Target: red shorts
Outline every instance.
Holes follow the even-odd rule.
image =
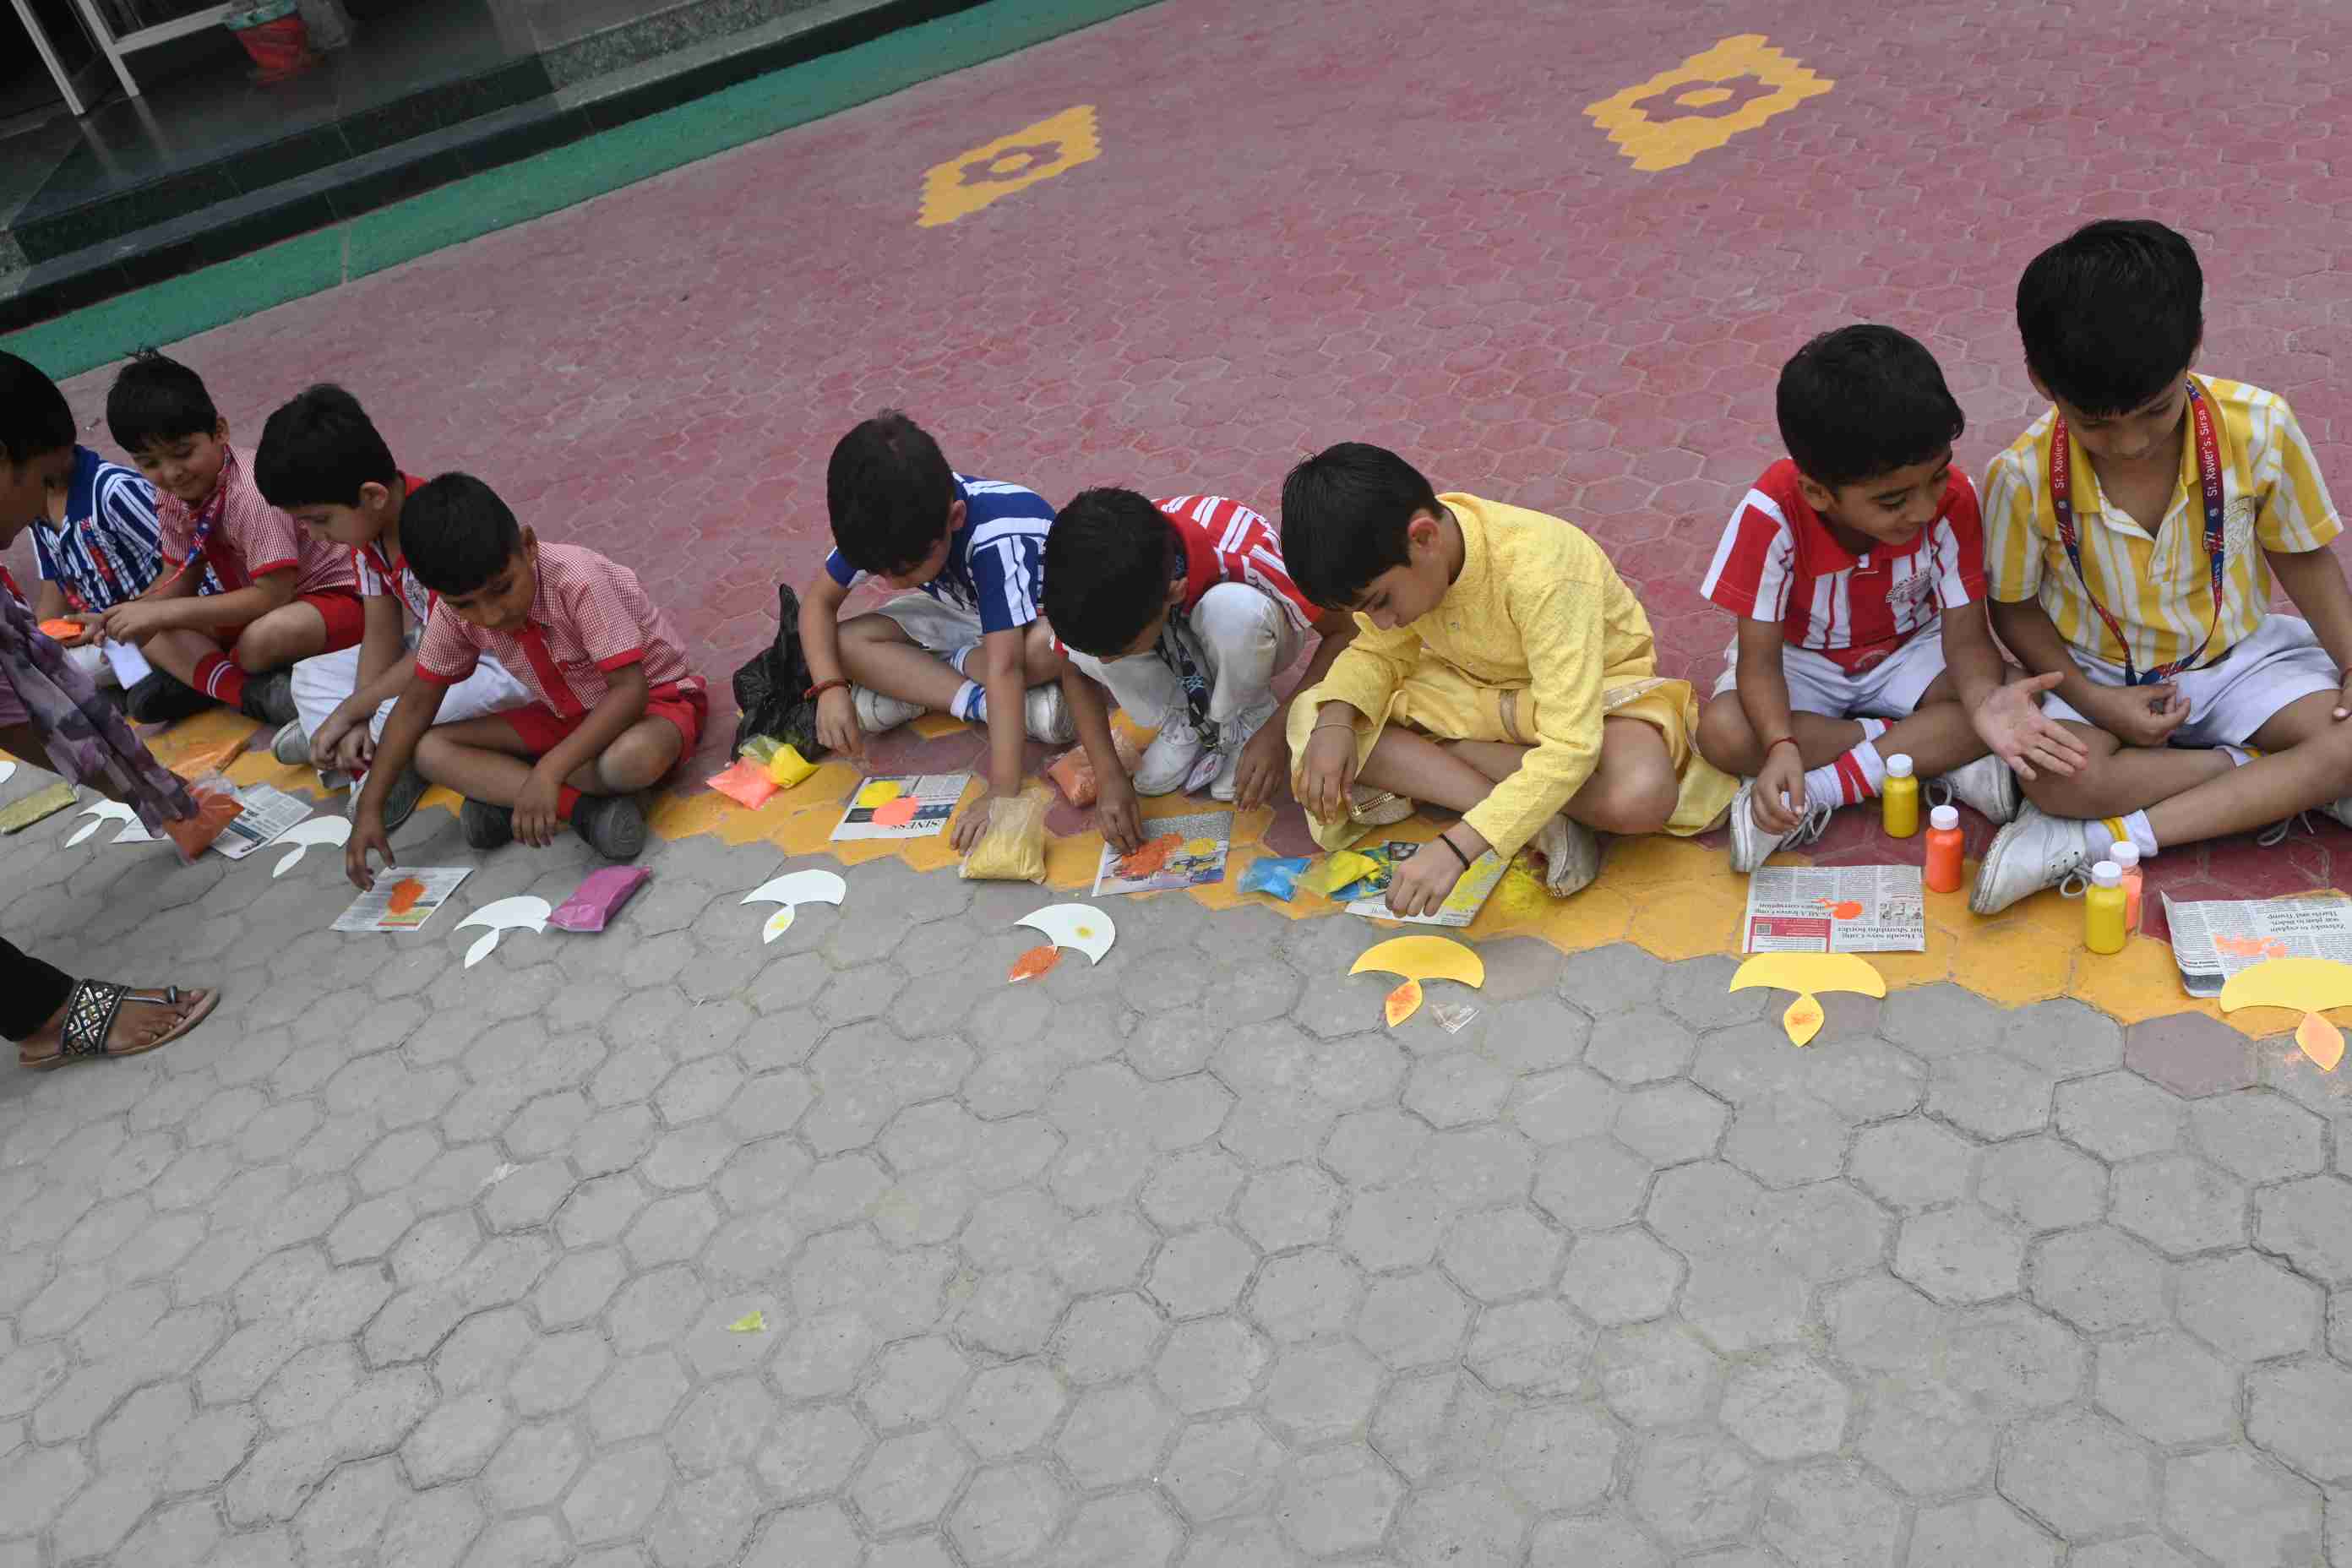
[[[676,727],[682,735],[681,758],[693,754],[708,713],[708,696],[703,685],[673,682],[651,689],[644,717],[665,720]],[[587,718],[586,712],[570,719],[560,715],[541,702],[503,711],[489,716],[507,721],[532,752],[542,755],[572,733]]]
[[[317,610],[325,624],[326,640],[320,653],[331,653],[358,646],[363,638],[365,621],[364,602],[353,588],[334,588],[298,595],[291,603],[306,604]],[[241,626],[215,626],[209,636],[225,651],[231,650],[247,627]]]

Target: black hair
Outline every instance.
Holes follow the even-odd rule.
[[[2155,220],[2109,220],[2089,223],[2037,256],[2020,277],[2016,299],[2018,325],[2028,366],[2048,392],[2086,415],[2111,416],[2130,412],[2151,403],[2184,374],[2201,340],[2203,277],[2194,248],[2183,236]]]
[[[397,494],[402,476],[385,442],[353,395],[340,386],[323,384],[310,387],[276,410],[266,423],[254,458],[253,478],[264,499],[279,510],[306,506],[356,506],[362,487],[373,481]]]
[[[898,573],[920,563],[948,532],[948,513],[958,495],[954,475],[936,442],[901,411],[887,409],[856,426],[835,445],[827,468],[827,502],[834,537],[845,561],[856,570],[880,574]]]
[[[40,369],[16,355],[0,351],[0,458],[19,468],[36,456],[77,445],[77,431],[73,415],[61,391]]]
[[[513,512],[487,483],[468,474],[454,472],[436,477],[406,498],[401,521],[401,542],[407,563],[425,587],[437,595],[464,595],[478,591],[501,570],[521,547],[520,528]]]
[[[1129,489],[1105,487],[1085,490],[1058,510],[1046,539],[1044,560],[1044,613],[1058,638],[1068,647],[1102,659],[1124,654],[1165,605],[1171,582],[1185,570],[1179,534],[1168,517],[1149,499]]]
[[[1398,454],[1367,443],[1337,443],[1295,466],[1286,477],[1282,489],[1281,540],[1285,562],[1293,581],[1310,601],[1327,609],[1352,609],[1362,599],[1373,579],[1409,562],[1408,527],[1416,513],[1439,513],[1439,503],[1430,481]]]
[[[1885,325],[1856,324],[1824,332],[1809,341],[1782,368],[1777,384],[1776,410],[1782,441],[1801,472],[1832,490],[1942,456],[1965,429],[1965,418],[1930,351],[1906,333]]]
[[[114,442],[131,455],[188,437],[212,434],[221,422],[218,410],[196,372],[151,348],[139,350],[116,376],[108,395],[107,419]]]

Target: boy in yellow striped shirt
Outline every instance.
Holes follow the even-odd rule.
[[[2152,220],[2100,220],[2036,257],[2018,287],[2018,321],[2032,382],[2055,406],[1992,462],[1984,490],[1988,573],[1993,628],[2030,671],[2062,675],[2044,710],[2079,732],[2091,751],[2087,766],[2025,783],[2028,805],[1995,839],[1979,868],[1970,907],[1989,914],[2079,872],[2126,838],[2147,858],[2167,848],[2263,826],[2315,807],[2352,826],[2352,590],[2328,545],[2342,527],[2308,443],[2284,399],[2248,384],[2191,374],[2202,332],[2202,271],[2187,239]],[[2302,616],[2268,613],[2274,578]]]

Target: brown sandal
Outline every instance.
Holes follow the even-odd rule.
[[[174,984],[160,992],[142,991],[103,981],[85,980],[76,983],[65,1008],[58,1051],[48,1056],[27,1060],[20,1058],[20,1066],[36,1070],[50,1070],[78,1058],[122,1057],[144,1054],[177,1040],[202,1023],[218,1003],[218,992],[210,990],[194,993],[202,998],[177,1026],[152,1042],[122,1049],[108,1048],[112,1026],[125,1003],[172,1007],[181,1005],[182,991]]]

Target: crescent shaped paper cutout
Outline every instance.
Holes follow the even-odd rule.
[[[1360,955],[1350,969],[1350,974],[1374,971],[1394,973],[1407,980],[1447,979],[1475,988],[1482,987],[1485,974],[1483,961],[1474,950],[1451,939],[1418,935],[1395,938],[1377,944]]]
[[[316,846],[342,847],[348,843],[351,828],[351,821],[340,816],[310,816],[273,840],[272,847],[289,848],[271,870],[272,879],[284,876],[299,861],[310,847]]]
[[[14,760],[0,759],[0,784],[5,784],[12,779],[17,769],[17,764]]]
[[[1098,963],[1110,949],[1118,934],[1111,917],[1086,904],[1069,903],[1042,908],[1013,923],[1042,931],[1055,947],[1075,949],[1087,954],[1091,963]]]
[[[468,969],[496,948],[505,931],[526,928],[542,933],[552,910],[548,900],[535,896],[517,895],[495,901],[474,911],[455,929],[461,931],[472,927],[488,927],[487,933],[474,943],[463,963]]]
[[[2293,957],[2256,963],[2228,978],[2217,1002],[2224,1013],[2250,1006],[2269,1005],[2305,1012],[2315,1012],[2352,1005],[2352,964],[2323,959]]]
[[[769,917],[762,928],[762,944],[774,942],[790,928],[796,917],[796,906],[788,903],[783,905]]]
[[[1807,994],[1843,991],[1883,998],[1886,994],[1884,979],[1874,968],[1861,958],[1848,953],[1770,953],[1749,958],[1736,971],[1727,989],[1763,987]]]
[[[92,819],[66,840],[68,847],[79,844],[90,837],[106,823],[110,821],[121,824],[121,829],[110,842],[116,844],[151,841],[152,837],[139,821],[135,813],[130,806],[110,800],[102,800],[84,808],[79,815]]]
[[[740,901],[744,904],[761,901],[795,905],[811,902],[822,902],[838,906],[843,902],[846,892],[845,883],[837,874],[821,869],[808,869],[778,876],[746,894]]]

